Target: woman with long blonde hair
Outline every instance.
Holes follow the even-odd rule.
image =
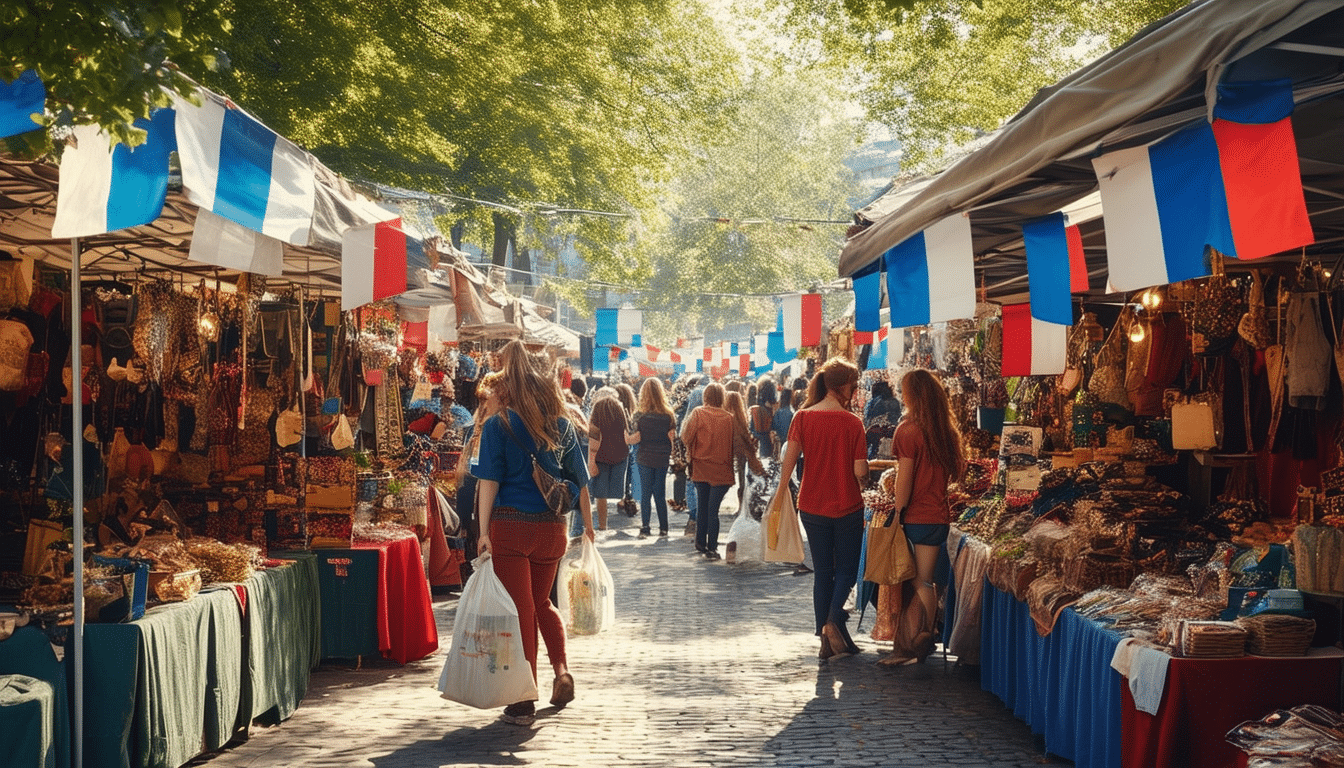
[[[668,518],[666,494],[666,481],[675,431],[675,417],[667,402],[662,382],[654,376],[645,380],[640,389],[638,409],[631,419],[632,429],[625,441],[635,447],[635,467],[640,477],[639,487],[641,491],[640,505],[642,520],[639,538],[650,536],[651,513],[656,505],[660,528],[659,537],[668,536]]]
[[[814,570],[813,602],[816,632],[821,638],[820,659],[845,656],[860,652],[847,631],[848,614],[843,607],[856,581],[863,537],[863,501],[860,484],[868,474],[867,451],[862,421],[848,409],[858,385],[859,373],[855,365],[841,358],[832,358],[822,365],[810,383],[806,403],[792,418],[784,451],[778,494],[790,493],[788,482],[799,459],[805,457],[796,508],[807,534]]]
[[[916,568],[914,609],[919,611],[917,632],[905,648],[896,648],[884,664],[920,663],[933,648],[933,630],[937,607],[937,589],[934,578],[939,553],[948,538],[951,514],[946,495],[949,481],[961,477],[966,465],[961,435],[952,417],[949,397],[943,385],[928,370],[916,369],[906,374],[901,381],[901,396],[906,412],[897,427],[893,440],[893,452],[898,461],[895,501],[907,539],[913,545]]]
[[[535,678],[538,658],[537,635],[540,630],[555,676],[550,703],[561,708],[574,699],[574,681],[567,668],[564,622],[549,598],[560,561],[567,547],[566,524],[567,510],[552,510],[533,477],[533,462],[570,486],[571,498],[577,498],[587,537],[594,537],[587,496],[578,491],[588,482],[586,463],[554,376],[517,341],[512,341],[501,350],[499,376],[495,388],[504,409],[480,426],[479,460],[473,471],[478,480],[477,511],[480,523],[479,551],[493,559],[495,571],[517,608],[525,654]],[[504,722],[529,726],[535,719],[534,701],[521,701],[504,708]]]

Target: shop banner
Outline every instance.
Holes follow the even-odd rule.
[[[1045,322],[1033,317],[1028,304],[1002,306],[1002,324],[1003,334],[1001,374],[1004,378],[1035,375],[1057,375],[1064,373],[1067,353],[1068,326]]]
[[[176,113],[176,143],[182,168],[183,188],[193,204],[267,235],[295,245],[308,245],[314,208],[316,183],[311,155],[286,138],[280,136],[223,97],[200,88],[195,94],[203,103],[198,107],[177,94],[170,94]]]
[[[891,311],[890,327],[921,326],[936,322],[973,318],[976,298],[972,241],[969,219],[966,214],[955,214],[941,220],[923,231],[899,243],[884,254],[889,306]]]
[[[137,119],[134,124],[147,132],[146,142],[133,149],[121,143],[113,147],[110,138],[95,125],[76,126],[60,162],[56,213],[52,228],[52,238],[86,237],[150,223],[160,216],[165,201],[169,174],[169,155],[175,149],[173,110],[159,109],[154,112],[150,120]]]
[[[1073,325],[1071,292],[1089,290],[1088,277],[1079,228],[1067,226],[1065,215],[1060,211],[1023,224],[1023,233],[1026,252],[1031,311],[1036,319],[1058,324]]]
[[[42,127],[32,119],[32,114],[40,114],[44,113],[45,97],[45,87],[34,69],[24,70],[13,82],[0,81],[0,139],[35,130]]]

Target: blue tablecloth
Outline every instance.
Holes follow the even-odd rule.
[[[1046,752],[1074,761],[1079,768],[1120,768],[1122,755],[1120,676],[1109,664],[1122,636],[1065,608],[1050,636],[1038,636],[1026,604],[984,582],[981,637],[981,687],[997,696],[1037,734],[1044,736]]]

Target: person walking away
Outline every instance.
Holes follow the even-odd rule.
[[[871,397],[864,411],[864,422],[869,460],[877,458],[882,440],[894,436],[895,429],[902,416],[901,403],[892,390],[891,386],[886,380],[877,380],[872,384]]]
[[[691,381],[684,410],[678,424],[679,433],[683,432],[690,415],[697,408],[703,405],[704,392],[711,380],[707,375],[697,374]],[[689,517],[686,528],[686,535],[693,535],[695,531],[695,523],[699,510],[697,488],[693,479],[687,484],[686,495],[686,510]],[[688,478],[691,473],[688,466],[687,472]],[[689,462],[689,450],[687,454]]]
[[[847,409],[858,385],[859,373],[856,366],[840,358],[832,358],[822,365],[811,382],[803,408],[794,415],[785,448],[778,494],[789,493],[788,479],[801,455],[806,458],[796,507],[807,535],[815,573],[813,594],[816,634],[821,637],[820,658],[825,659],[859,653],[847,630],[848,613],[843,609],[850,591],[856,583],[863,536],[863,505],[861,483],[869,471],[862,421]]]
[[[720,525],[719,508],[724,496],[733,483],[734,458],[747,448],[734,440],[735,432],[732,415],[724,409],[725,393],[723,386],[712,382],[704,389],[704,404],[691,411],[681,432],[682,441],[686,444],[691,464],[691,479],[695,486],[698,505],[695,521],[695,534],[696,550],[710,560],[722,559],[717,550]]]
[[[627,459],[624,492],[620,502],[620,508],[627,516],[632,517],[637,513],[636,500],[641,497],[640,480],[636,467],[634,446],[627,446]],[[615,387],[628,419],[638,410],[638,403],[636,393],[633,387],[629,384],[622,382]],[[632,430],[634,425],[627,423],[626,431]]]
[[[561,708],[574,699],[574,680],[567,666],[564,622],[549,597],[567,543],[565,513],[551,510],[533,478],[534,460],[548,473],[570,485],[571,498],[579,495],[586,537],[594,537],[590,510],[577,491],[588,479],[576,432],[568,417],[556,380],[515,340],[506,345],[500,355],[499,398],[508,406],[481,426],[480,456],[475,473],[478,478],[477,509],[481,530],[478,546],[482,554],[492,557],[495,572],[517,607],[525,654],[536,677],[538,650],[537,636],[540,631],[555,675],[550,703]],[[535,702],[522,700],[504,708],[504,722],[529,726],[535,719]]]
[[[775,456],[780,456],[784,446],[787,441],[788,433],[795,411],[794,406],[794,393],[792,389],[786,388],[779,391],[779,403],[771,417],[772,439],[772,450]]]
[[[775,385],[772,379],[765,377],[757,384],[757,402],[750,410],[750,422],[752,435],[758,443],[758,456],[763,459],[775,459],[777,455],[775,451],[772,432],[772,422],[777,404],[777,397]]]
[[[626,438],[627,442],[636,448],[636,468],[640,475],[642,525],[639,534],[640,539],[650,536],[651,512],[656,504],[659,526],[659,537],[668,536],[668,515],[666,493],[666,483],[673,441],[676,435],[673,413],[667,402],[662,382],[656,378],[647,378],[641,386],[638,410],[632,419],[633,430]]]
[[[581,378],[573,378],[569,388],[562,391],[568,417],[575,429],[586,465],[588,463],[589,449],[589,423],[582,407],[583,398],[586,393],[586,385]],[[568,534],[571,544],[579,544],[578,540],[582,533],[582,521],[580,515],[571,515]],[[579,494],[584,497],[581,503],[590,504],[588,487],[584,486]]]
[[[906,374],[901,381],[901,395],[905,405],[905,416],[898,425],[893,440],[893,451],[898,463],[895,491],[895,508],[900,511],[904,531],[914,550],[916,569],[914,604],[905,608],[920,610],[918,630],[908,648],[896,648],[883,664],[921,663],[934,646],[933,630],[937,609],[935,574],[939,554],[948,538],[951,514],[946,495],[948,480],[963,476],[966,463],[961,435],[951,415],[949,396],[941,383],[928,370],[916,369]]]
[[[608,499],[621,499],[625,489],[625,473],[628,461],[628,449],[624,440],[628,419],[614,388],[604,387],[598,390],[589,421],[589,458],[588,465],[592,479],[589,485],[590,497],[596,501],[597,530],[606,530],[608,519]]]
[[[737,466],[738,507],[741,508],[747,483],[746,474],[748,470],[759,476],[764,476],[766,472],[757,455],[757,445],[751,434],[744,405],[744,399],[740,391],[726,393],[725,408],[733,417],[734,431],[734,454],[738,457]]]

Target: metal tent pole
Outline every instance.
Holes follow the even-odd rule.
[[[83,422],[82,391],[82,306],[79,238],[71,238],[71,374],[72,425],[71,456],[73,520],[74,577],[73,660],[73,768],[82,768],[83,748],[84,662],[84,626],[85,622],[83,594],[84,544]]]

